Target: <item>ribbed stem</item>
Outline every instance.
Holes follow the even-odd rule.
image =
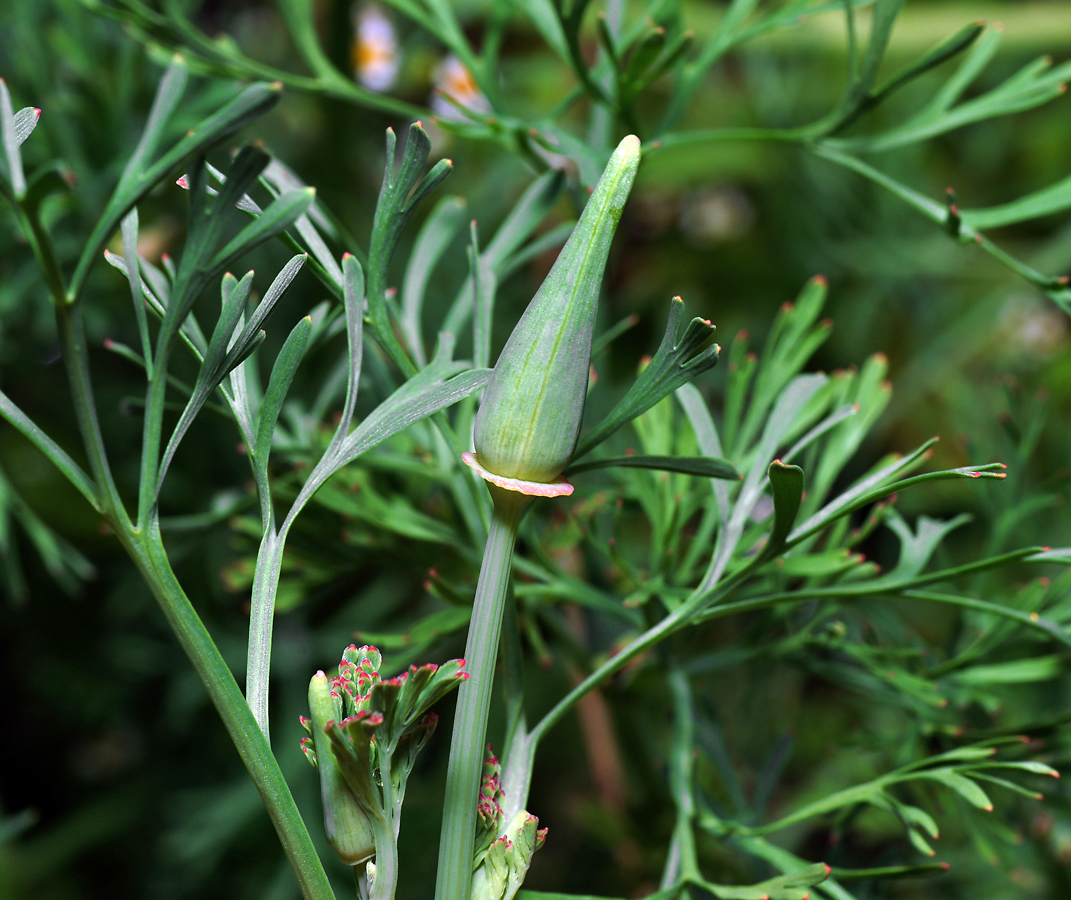
[[[465,656],[470,679],[460,686],[450,751],[435,898],[439,900],[467,900],[470,894],[478,792],[484,756],[487,723],[495,668],[512,559],[519,523],[530,497],[490,486],[494,504],[490,530],[485,548],[468,635]]]

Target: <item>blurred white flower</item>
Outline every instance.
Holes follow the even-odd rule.
[[[355,6],[353,12],[354,34],[351,53],[355,79],[363,86],[373,91],[380,92],[386,91],[393,85],[398,74],[400,63],[395,29],[391,21],[378,6],[369,3]]]
[[[464,114],[443,95],[453,99],[458,105],[476,113],[485,114],[491,111],[490,104],[480,90],[468,69],[455,56],[451,55],[444,58],[434,72],[433,79],[436,90],[432,97],[430,104],[433,111],[442,118],[451,119],[464,119]]]
[[[696,246],[709,246],[738,238],[748,233],[754,222],[754,209],[749,198],[741,189],[731,186],[692,192],[684,198],[680,214],[680,226],[688,241]]]

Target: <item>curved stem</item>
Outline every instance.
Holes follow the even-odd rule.
[[[294,799],[273,754],[229,668],[172,571],[155,522],[148,536],[132,531],[120,531],[120,539],[160,606],[168,623],[197,673],[261,796],[305,900],[335,900],[333,891]]]
[[[56,306],[57,323],[72,396],[75,415],[94,481],[100,493],[98,507],[118,528],[129,527],[129,520],[112,475],[96,410],[88,364],[88,352],[81,304],[73,305],[62,304]]]
[[[449,760],[435,897],[439,900],[467,900],[470,894],[478,791],[483,762],[488,714],[512,558],[520,519],[531,497],[490,486],[494,503],[492,518],[479,578],[465,652],[470,678],[459,689]]]

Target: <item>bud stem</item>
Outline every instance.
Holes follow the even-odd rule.
[[[471,885],[478,794],[485,752],[487,720],[504,609],[507,601],[510,570],[519,523],[531,497],[489,485],[493,501],[493,513],[476,592],[465,652],[470,679],[460,686],[449,759],[435,900],[469,900]]]

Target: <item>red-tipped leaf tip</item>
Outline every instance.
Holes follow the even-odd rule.
[[[176,185],[184,189],[189,189],[189,184],[186,176],[182,176],[176,180]]]
[[[940,864],[943,869],[947,872],[951,869],[951,867],[950,863],[946,862],[941,862]]]
[[[33,108],[34,115],[35,121],[39,119],[41,115],[42,111],[40,108]]]
[[[416,120],[411,127],[419,129],[423,128],[421,120]]]
[[[678,302],[683,303],[683,299],[680,295],[676,295],[671,298],[671,302]]]
[[[823,274],[818,274],[813,277],[813,282],[817,285],[824,286],[828,285],[828,281],[827,277]]]

